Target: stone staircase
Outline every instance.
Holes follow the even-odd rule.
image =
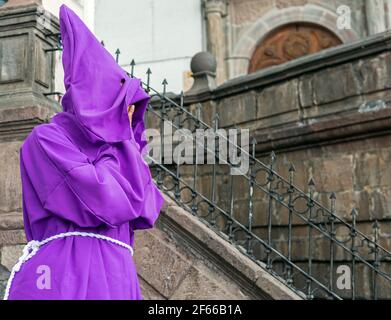
[[[135,259],[138,270],[140,284],[145,300],[156,300],[167,299],[182,300],[217,299],[221,300],[262,299],[301,299],[300,297],[268,273],[260,266],[247,257],[237,248],[230,244],[209,228],[197,218],[178,206],[175,202],[165,195],[165,203],[155,229],[136,232],[135,247]],[[23,219],[20,213],[0,214],[0,295],[3,295],[6,283],[11,269],[16,262],[22,251],[25,240],[23,228]]]
[[[234,177],[227,174],[230,164],[196,165],[164,165],[163,161],[153,168],[157,184],[167,194],[166,203],[155,229],[137,233],[135,258],[138,266],[141,285],[146,299],[301,299],[288,286],[305,293],[305,299],[374,299],[391,297],[390,206],[388,201],[391,188],[388,175],[391,152],[389,133],[391,114],[389,71],[391,31],[355,43],[332,49],[259,72],[230,80],[217,88],[215,83],[216,63],[208,53],[197,54],[191,63],[195,81],[192,89],[184,95],[169,95],[165,79],[161,91],[150,87],[151,69],[142,85],[153,98],[148,109],[147,128],[160,128],[161,137],[165,137],[164,122],[171,121],[171,129],[206,130],[238,128],[251,129],[250,171],[246,174]],[[18,71],[10,78],[0,78],[0,220],[0,289],[5,284],[10,269],[19,255],[24,242],[18,152],[21,143],[34,126],[47,121],[54,112],[59,110],[59,104],[52,97],[59,96],[53,78],[54,63],[53,52],[59,51],[58,22],[53,17],[50,30],[40,24],[38,6],[0,11],[0,42],[10,58],[6,63],[7,68]],[[351,289],[336,287],[337,270],[340,265],[352,269]],[[136,64],[131,62],[131,77]],[[220,153],[211,149],[216,159]],[[30,36],[21,38],[22,31]],[[24,74],[31,75],[23,81]]]
[[[219,299],[224,300],[231,299],[300,299],[300,296],[293,292],[267,272],[259,265],[244,255],[240,250],[229,243],[198,219],[180,207],[166,195],[165,204],[155,230],[138,232],[136,236],[136,242],[135,258],[142,288],[145,299]]]
[[[7,69],[16,71],[8,75],[0,74],[0,279],[0,295],[2,296],[11,269],[20,255],[26,241],[23,228],[21,192],[19,169],[19,148],[28,134],[35,126],[48,121],[53,114],[61,109],[55,100],[57,87],[54,80],[55,60],[54,55],[57,50],[61,50],[58,39],[59,25],[56,17],[51,17],[49,25],[43,23],[41,7],[34,4],[26,6],[0,10],[0,44],[2,44],[2,54],[11,58],[1,61]],[[300,299],[297,295],[268,273],[261,266],[244,255],[241,251],[203,223],[197,218],[174,203],[170,198],[166,196],[166,203],[155,229],[137,233],[135,257],[138,267],[141,284],[145,299]]]

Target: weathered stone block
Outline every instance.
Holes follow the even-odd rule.
[[[170,298],[170,299],[175,300],[193,300],[197,299],[216,300],[227,300],[238,299],[237,295],[233,295],[218,283],[209,278],[205,272],[200,272],[197,268],[192,267],[189,272]]]
[[[6,245],[25,244],[26,240],[24,230],[11,230],[7,231],[0,231],[0,245]]]
[[[313,76],[311,75],[305,75],[299,78],[299,92],[300,106],[304,108],[306,107],[310,107],[314,105],[313,94],[312,82]]]
[[[390,66],[391,62],[391,54],[387,52],[375,57],[358,61],[355,66],[360,74],[361,78],[362,92],[367,93],[386,89],[391,88],[391,70]]]
[[[148,284],[156,289],[165,297],[170,297],[187,273],[190,267],[189,262],[172,249],[151,232],[137,233],[136,243],[142,244],[142,246],[135,251],[135,260],[138,267],[138,272],[143,278],[148,280]]]
[[[141,277],[139,277],[139,283],[141,290],[143,298],[143,299],[148,300],[165,300],[165,298],[156,290],[151,286]]]
[[[378,174],[379,176],[379,182],[381,186],[390,186],[391,184],[391,172],[390,168],[391,158],[391,149],[389,148],[384,148],[379,151],[379,156],[378,160],[379,170]],[[371,170],[372,172],[372,166],[371,168],[370,166]]]
[[[0,296],[1,298],[4,296],[5,290],[10,273],[4,266],[0,265]]]
[[[45,47],[43,41],[37,41],[36,44],[35,51],[36,49],[35,56],[36,72],[35,77],[35,81],[41,85],[46,88],[49,88],[51,79],[50,78],[51,62],[50,51],[49,53],[45,52]]]
[[[371,194],[370,203],[369,202],[370,211],[370,215],[372,220],[381,220],[386,219],[391,217],[391,188],[383,188],[379,189],[375,188]]]
[[[335,204],[336,215],[342,219],[349,221],[351,220],[351,212],[353,208],[359,208],[359,214],[358,219],[369,219],[369,194],[365,191],[355,191],[349,190],[347,191],[335,193],[337,198]]]
[[[19,156],[19,150],[21,143],[19,142],[10,142],[6,143],[0,143],[0,161],[2,166],[8,170],[0,170],[0,213],[4,212],[21,211],[22,206],[21,195],[21,183],[20,179]]]
[[[360,94],[360,86],[352,65],[350,64],[346,64],[335,68],[329,68],[320,72],[315,73],[313,80],[314,100],[316,104],[321,105],[352,96]]]
[[[316,185],[321,186],[323,191],[333,192],[342,191],[353,189],[353,157],[350,155],[341,155],[341,156],[330,158],[314,160],[313,170],[314,178]]]
[[[257,118],[259,119],[286,113],[291,112],[289,118],[293,121],[298,120],[298,108],[299,104],[298,97],[298,80],[296,79],[284,83],[263,89],[260,93],[258,99],[258,105]]]
[[[217,103],[216,110],[220,117],[220,127],[230,126],[234,124],[238,124],[254,120],[256,118],[257,108],[257,100],[256,96],[254,92],[246,92],[245,94],[228,98],[222,100]]]
[[[23,81],[25,77],[26,60],[27,52],[27,35],[21,35],[13,37],[0,38],[0,84],[12,82]]]
[[[0,230],[14,230],[23,229],[24,224],[23,223],[23,218],[22,213],[14,212],[16,213],[2,214],[0,216]]]
[[[16,263],[22,254],[24,246],[22,245],[14,245],[10,246],[3,246],[0,251],[1,255],[0,256],[0,264],[7,268],[10,271]]]
[[[375,186],[379,185],[379,154],[376,152],[359,152],[355,155],[354,162],[354,187],[360,189],[366,186]]]

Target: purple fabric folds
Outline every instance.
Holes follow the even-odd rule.
[[[151,178],[150,170],[142,157],[146,144],[142,136],[144,129],[144,115],[150,96],[140,87],[140,80],[128,76],[73,11],[63,5],[60,10],[60,21],[62,38],[66,93],[62,101],[63,111],[52,118],[50,123],[35,127],[22,146],[20,153],[20,160],[23,194],[23,211],[27,240],[42,240],[60,233],[75,231],[99,233],[134,246],[134,230],[152,228],[163,204],[163,197]],[[11,288],[9,299],[142,299],[133,258],[127,250],[117,245],[93,238],[70,237],[53,241],[42,247],[32,259],[24,263],[20,271],[16,275]],[[45,266],[50,272],[50,288],[39,288],[40,266]],[[127,107],[134,103],[136,107],[131,127],[127,114]]]

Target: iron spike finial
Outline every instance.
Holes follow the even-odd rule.
[[[152,72],[150,68],[148,68],[146,72],[147,76],[147,92],[151,91],[150,90],[150,81]]]
[[[216,112],[213,117],[214,130],[215,132],[217,131],[219,127],[219,123],[220,117],[218,113]]]
[[[196,106],[196,111],[197,119],[200,120],[201,120],[202,110],[202,106],[199,102]]]
[[[356,218],[358,216],[358,212],[356,208],[353,208],[351,212],[351,216],[354,218]]]
[[[180,107],[183,107],[184,105],[184,92],[185,91],[181,90],[180,95]]]
[[[166,79],[165,77],[162,83],[163,87],[163,93],[164,97],[166,93],[166,88],[168,84],[167,80]]]
[[[255,137],[254,136],[251,140],[252,150],[252,157],[255,158],[256,154],[256,149],[257,141]]]
[[[130,74],[132,78],[134,75],[134,69],[136,64],[134,59],[132,59],[131,63],[130,61],[131,71],[131,73]]]
[[[379,240],[380,226],[377,219],[376,219],[373,225],[374,240],[376,244]]]
[[[315,182],[313,178],[312,177],[309,179],[308,186],[311,187],[315,187]]]
[[[213,122],[216,126],[216,128],[217,128],[219,124],[220,118],[219,114],[216,112],[213,116]]]
[[[276,159],[276,155],[274,151],[272,151],[271,154],[271,159],[273,163]]]
[[[119,57],[121,53],[120,49],[118,47],[115,53],[116,57],[116,61],[118,64],[119,60]]]
[[[294,165],[291,161],[290,163],[288,171],[289,173],[289,181],[290,185],[289,190],[291,192],[293,192],[294,188],[293,187],[293,183],[294,177],[296,170]]]
[[[336,200],[336,193],[334,192],[333,191],[330,195],[329,199],[332,200]]]

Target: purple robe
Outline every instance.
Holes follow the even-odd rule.
[[[150,98],[140,85],[140,80],[127,75],[73,11],[63,5],[60,10],[60,22],[63,45],[63,59],[66,93],[62,100],[63,112],[53,117],[50,123],[36,126],[22,146],[20,156],[23,197],[23,210],[26,236],[28,241],[35,240],[41,241],[56,234],[75,231],[95,233],[111,237],[134,247],[134,230],[153,228],[163,203],[163,197],[151,178],[150,169],[142,157],[147,143],[143,138],[145,111]],[[16,274],[11,287],[9,299],[142,299],[134,261],[129,251],[122,247],[96,238],[69,237],[52,241],[40,248],[36,255],[22,265],[21,270]],[[38,286],[43,270],[50,271],[50,289]],[[127,113],[127,105],[136,105],[131,127]]]

